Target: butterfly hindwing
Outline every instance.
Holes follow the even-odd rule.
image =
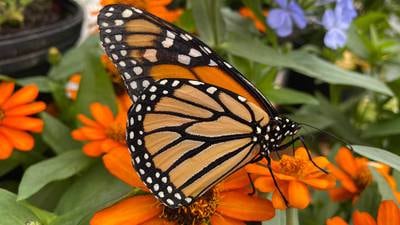
[[[102,44],[107,54],[118,68],[124,80],[131,98],[135,102],[142,90],[146,88],[154,81],[166,78],[188,79],[200,81],[211,84],[217,87],[226,88],[237,94],[245,97],[250,101],[262,108],[270,114],[276,113],[271,105],[254,86],[243,77],[239,72],[213,52],[207,45],[179,28],[160,19],[144,11],[125,5],[111,5],[103,8],[100,12],[98,19]]]
[[[154,83],[142,92],[135,105],[131,109],[128,116],[127,140],[135,167],[142,179],[150,190],[165,204],[170,207],[176,207],[190,204],[192,200],[203,194],[212,186],[254,159],[259,153],[260,147],[256,139],[256,134],[260,128],[268,123],[269,119],[268,115],[257,106],[240,96],[227,90],[194,80],[174,79],[163,79]]]

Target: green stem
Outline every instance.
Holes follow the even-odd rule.
[[[298,210],[295,208],[288,208],[286,211],[286,225],[299,225],[298,214]]]

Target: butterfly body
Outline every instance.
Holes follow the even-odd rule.
[[[270,152],[278,151],[285,138],[294,135],[301,127],[288,119],[280,117],[267,99],[262,96],[258,90],[228,63],[215,54],[209,47],[196,38],[174,26],[138,9],[123,5],[110,5],[101,10],[99,17],[100,34],[103,47],[120,72],[128,92],[134,103],[128,113],[127,132],[127,142],[136,171],[149,189],[162,203],[171,208],[188,205],[222,180],[247,164],[265,157],[269,159]]]

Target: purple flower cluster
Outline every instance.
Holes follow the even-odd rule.
[[[357,14],[352,3],[352,0],[338,0],[334,9],[326,10],[323,16],[322,20],[322,24],[327,31],[324,38],[324,42],[326,46],[330,48],[335,49],[343,47],[346,43],[347,39],[347,31],[351,24],[351,23]]]
[[[331,0],[326,2],[326,4],[334,2],[336,3],[334,9],[327,9],[322,17],[322,25],[327,31],[324,38],[324,44],[330,48],[335,49],[345,46],[347,39],[347,31],[357,14],[353,4],[353,0]],[[275,0],[279,7],[271,10],[269,13],[267,20],[268,25],[275,30],[278,36],[283,37],[289,36],[293,31],[294,24],[300,29],[304,29],[307,25],[307,19],[303,10],[295,0]]]

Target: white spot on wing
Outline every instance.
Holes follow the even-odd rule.
[[[122,17],[127,18],[131,16],[132,16],[133,13],[132,10],[128,9],[125,9],[122,13]]]
[[[181,64],[189,65],[190,63],[191,58],[189,56],[181,54],[179,54],[178,57],[178,62],[183,63]]]
[[[194,57],[198,57],[202,55],[199,51],[193,48],[191,48],[189,54],[190,56]]]

